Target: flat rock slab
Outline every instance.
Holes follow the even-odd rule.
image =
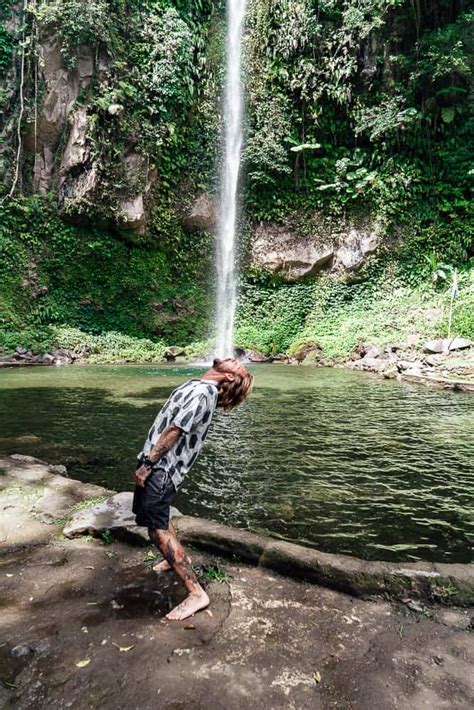
[[[65,477],[66,469],[62,467],[51,466],[46,463],[32,457],[11,456],[0,459],[0,547],[37,544],[48,540],[58,533],[58,529],[70,513],[72,507],[87,499],[94,499],[105,496],[111,492],[102,487],[91,484],[87,484]],[[59,469],[62,474],[55,473]]]
[[[122,492],[113,495],[105,500],[86,508],[76,511],[64,528],[63,532],[66,537],[72,538],[87,534],[101,538],[105,531],[109,531],[113,537],[134,544],[142,545],[150,543],[146,528],[140,527],[135,524],[135,517],[132,511],[133,493],[129,492]],[[180,515],[179,510],[171,507],[171,516],[176,517]]]

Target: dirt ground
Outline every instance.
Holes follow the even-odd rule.
[[[165,621],[164,613],[184,596],[173,572],[157,577],[144,562],[147,551],[116,543],[105,546],[99,541],[56,541],[56,542],[4,554],[0,559],[1,596],[0,653],[1,702],[5,708],[123,708],[177,710],[208,708],[342,708],[346,709],[393,708],[469,708],[474,706],[473,676],[474,640],[469,632],[470,618],[467,610],[432,608],[420,612],[384,601],[365,601],[237,564],[226,564],[199,553],[194,562],[218,565],[228,578],[207,585],[212,599],[211,614],[203,612],[184,622]]]
[[[68,511],[81,500],[104,494],[104,490],[53,474],[47,465],[0,460],[0,707],[22,710],[64,709],[191,710],[327,709],[362,710],[474,708],[474,647],[472,609],[425,606],[420,602],[396,603],[383,598],[368,601],[272,573],[268,569],[221,560],[201,551],[191,551],[212,601],[210,609],[180,623],[164,619],[166,612],[184,597],[184,589],[172,571],[158,577],[151,569],[150,548],[84,537],[68,541],[61,533]]]

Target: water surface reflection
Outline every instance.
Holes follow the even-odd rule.
[[[467,395],[435,391],[404,384],[375,380],[361,373],[284,366],[260,366],[255,369],[257,387],[248,403],[230,416],[218,414],[203,451],[177,501],[181,510],[331,551],[355,554],[369,559],[471,561],[469,537],[473,530],[474,436],[474,400]],[[171,388],[197,372],[190,368],[140,366],[92,366],[0,372],[0,451],[26,453],[67,464],[72,476],[123,490],[130,489],[135,455],[155,414]]]

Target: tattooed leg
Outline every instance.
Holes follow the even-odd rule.
[[[161,573],[165,571],[171,571],[173,568],[166,559],[164,559],[152,567],[157,574]],[[177,546],[179,545],[174,527],[172,525],[170,521],[168,531],[173,538]],[[190,565],[192,563],[191,558],[186,554],[186,558]]]
[[[168,563],[176,572],[183,582],[189,594],[184,601],[170,612],[167,616],[168,619],[177,620],[181,620],[187,618],[202,609],[206,608],[209,604],[209,598],[199,583],[190,563],[182,547],[175,537],[167,530],[158,530],[150,531],[150,537],[160,549],[165,559]]]

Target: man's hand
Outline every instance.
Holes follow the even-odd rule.
[[[141,487],[145,487],[145,482],[151,473],[152,469],[143,465],[135,471],[135,481],[137,486]]]
[[[159,462],[162,457],[176,444],[182,434],[182,430],[179,428],[174,426],[170,426],[165,429],[149,454],[150,459],[154,464]],[[152,469],[143,465],[135,471],[135,481],[137,486],[144,487],[145,482],[151,473]]]

